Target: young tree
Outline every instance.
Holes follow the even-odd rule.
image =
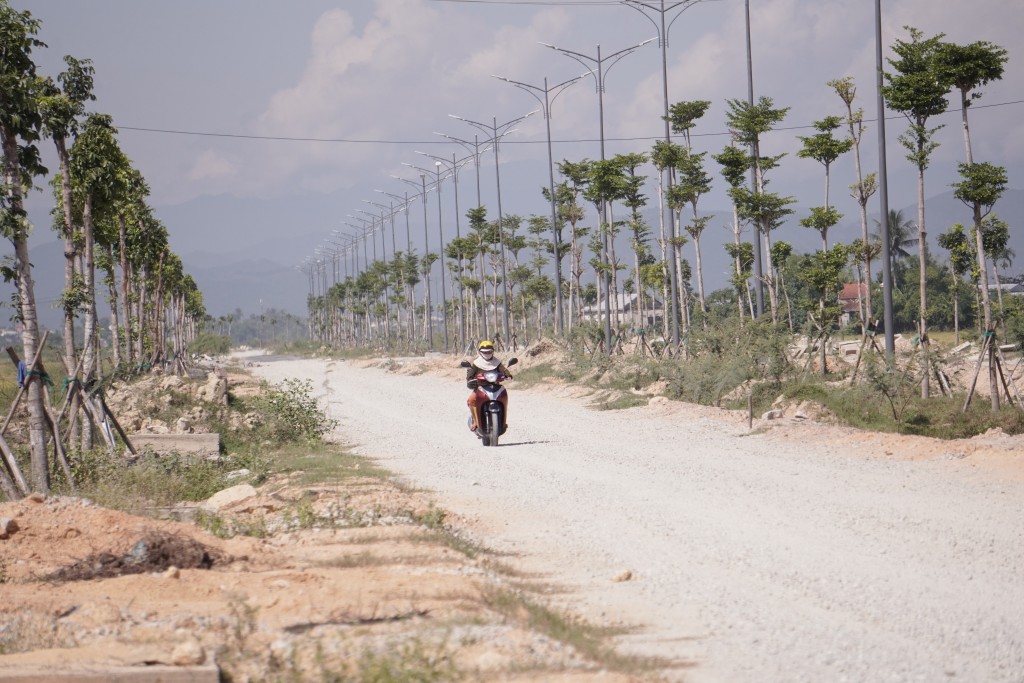
[[[641,192],[647,177],[637,174],[637,168],[649,161],[646,154],[635,154],[617,155],[617,159],[625,173],[625,184],[622,199],[623,203],[630,211],[630,217],[627,222],[631,231],[631,246],[634,256],[634,269],[633,290],[637,297],[636,305],[634,309],[637,327],[643,326],[643,290],[640,279],[641,266],[647,263],[650,257],[650,249],[647,243],[650,231],[643,218],[641,210],[647,203],[647,197]]]
[[[938,236],[938,245],[950,252],[950,271],[951,275],[954,322],[954,345],[959,345],[960,341],[959,336],[960,323],[959,306],[959,290],[965,275],[971,272],[974,254],[970,241],[965,233],[964,226],[960,224],[955,224],[946,231]]]
[[[728,184],[733,216],[733,244],[725,246],[734,263],[733,284],[739,288],[737,299],[741,329],[743,325],[744,313],[743,301],[745,297],[749,304],[750,316],[755,317],[749,281],[752,275],[753,257],[752,243],[747,243],[751,248],[749,267],[743,268],[744,249],[741,245],[741,227],[738,206],[734,197],[734,192],[742,187],[746,181],[746,174],[753,160],[742,150],[736,146],[735,139],[720,154],[711,156],[721,167],[721,173]]]
[[[816,297],[817,301],[810,300],[806,302],[807,314],[819,331],[819,347],[821,372],[823,376],[827,373],[826,356],[826,342],[832,328],[838,320],[842,311],[837,295],[842,287],[843,274],[846,270],[849,256],[847,245],[837,244],[832,249],[820,251],[804,257],[799,270],[799,277]]]
[[[991,212],[992,208],[1005,191],[1007,176],[1004,168],[987,163],[966,163],[958,165],[962,181],[953,184],[955,197],[972,208],[976,238],[976,246],[983,312],[985,334],[992,335],[994,331],[988,285],[988,273],[985,242],[982,221]],[[989,344],[989,373],[992,410],[998,410],[1000,400],[994,358],[995,347],[994,341]]]
[[[80,133],[70,151],[70,167],[76,203],[80,204],[82,212],[83,243],[82,248],[85,306],[83,331],[82,376],[89,380],[97,367],[97,331],[95,267],[96,225],[108,219],[113,211],[122,171],[128,164],[116,141],[116,130],[109,115],[92,114],[86,120]],[[85,429],[83,447],[91,448],[90,431]]]
[[[16,317],[22,326],[23,357],[29,362],[35,357],[39,344],[39,329],[28,245],[29,224],[23,201],[24,188],[31,187],[33,177],[45,174],[46,170],[40,163],[38,146],[42,124],[39,108],[39,81],[32,55],[33,49],[46,46],[36,37],[40,23],[28,12],[19,12],[12,9],[5,0],[0,0],[0,142],[3,159],[3,176],[0,191],[0,233],[11,242],[14,248],[14,267],[4,269],[4,279],[15,281],[17,301]],[[26,399],[29,412],[29,432],[32,488],[44,494],[49,492],[46,415],[41,381],[31,381],[31,375],[26,390]]]
[[[702,256],[700,245],[700,238],[711,216],[700,216],[698,212],[698,203],[701,196],[710,192],[712,183],[711,177],[705,170],[703,161],[707,152],[697,153],[686,151],[679,163],[678,169],[679,175],[677,184],[670,190],[670,204],[674,206],[690,205],[691,211],[690,220],[684,228],[693,240],[695,248],[698,301],[702,313],[707,314],[704,289]]]
[[[737,142],[751,147],[755,186],[753,190],[742,187],[734,187],[730,191],[741,217],[752,222],[764,238],[767,267],[762,275],[769,290],[772,321],[778,323],[778,298],[775,284],[772,279],[771,246],[770,232],[781,224],[782,219],[793,211],[786,207],[795,201],[792,197],[785,197],[765,191],[766,184],[765,173],[775,167],[784,155],[765,157],[761,155],[761,137],[784,119],[790,108],[776,108],[771,98],[761,97],[755,105],[739,99],[726,100],[728,106],[727,121]]]
[[[968,109],[973,101],[981,97],[980,93],[973,92],[979,87],[992,81],[1001,79],[1008,56],[1005,49],[985,41],[981,41],[965,45],[942,42],[936,47],[934,55],[935,67],[941,80],[960,91],[963,134],[965,143],[967,164],[973,163],[973,159],[968,120]]]
[[[559,198],[559,211],[562,217],[570,226],[570,277],[569,306],[570,310],[569,329],[571,330],[574,320],[579,320],[582,314],[581,280],[583,273],[583,246],[580,239],[590,230],[579,225],[586,215],[579,201],[588,183],[590,160],[585,160],[575,163],[564,160],[557,165],[560,175],[566,179],[556,190],[556,198]]]
[[[684,153],[681,145],[664,140],[656,140],[651,153],[652,163],[659,172],[658,181],[660,244],[662,257],[660,265],[663,269],[662,280],[663,305],[666,313],[663,317],[663,335],[667,339],[670,333],[670,297],[676,294],[682,302],[679,286],[674,294],[668,290],[672,286],[670,270],[670,259],[676,263],[677,280],[679,279],[680,269],[679,239],[671,240],[667,237],[664,216],[664,205],[668,200],[665,194],[664,180],[666,175],[674,182],[680,159]],[[670,220],[676,226],[676,212],[674,208],[670,213]]]
[[[846,107],[846,121],[854,154],[856,182],[850,185],[850,194],[858,205],[860,217],[862,243],[854,256],[859,258],[865,269],[865,280],[867,284],[864,305],[865,321],[873,320],[873,307],[871,285],[873,281],[871,265],[874,257],[874,253],[880,251],[879,247],[869,239],[867,213],[867,205],[870,199],[877,191],[877,179],[875,173],[863,174],[860,153],[860,146],[865,130],[863,109],[854,110],[853,105],[856,95],[856,88],[851,77],[830,81],[827,85],[833,88]],[[863,330],[866,335],[866,324]]]
[[[841,155],[849,151],[853,145],[853,139],[836,139],[833,132],[841,126],[841,119],[836,116],[827,116],[823,119],[814,123],[814,128],[818,131],[815,135],[807,137],[799,137],[804,147],[797,153],[797,157],[813,159],[824,166],[825,181],[824,190],[824,206],[811,208],[811,216],[801,220],[801,225],[817,230],[822,235],[822,249],[827,252],[828,246],[827,232],[841,219],[841,215],[830,206],[830,165]]]
[[[919,287],[920,298],[918,322],[919,337],[924,351],[924,374],[921,387],[922,398],[928,398],[930,394],[930,365],[927,329],[927,241],[926,237],[924,175],[932,153],[938,146],[933,134],[942,127],[927,128],[929,119],[946,111],[948,103],[945,97],[948,87],[936,65],[936,56],[943,34],[926,39],[920,30],[907,26],[911,41],[897,40],[892,49],[898,58],[887,60],[894,71],[883,74],[886,84],[882,90],[885,100],[893,110],[901,112],[909,121],[909,129],[898,139],[908,152],[907,159],[916,167],[918,175],[917,192],[918,207]]]
[[[64,322],[64,355],[68,373],[73,372],[77,362],[74,321],[81,303],[77,294],[82,290],[76,274],[75,264],[78,253],[75,237],[76,232],[73,217],[72,183],[68,147],[68,139],[78,134],[79,119],[85,114],[85,102],[96,99],[92,93],[94,71],[90,60],[78,60],[70,56],[65,56],[64,60],[68,68],[58,76],[59,86],[48,78],[44,81],[40,107],[45,132],[52,138],[56,149],[59,167],[59,174],[61,219],[58,231],[64,241],[65,277],[63,298]]]

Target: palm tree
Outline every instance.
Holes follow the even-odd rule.
[[[891,266],[908,259],[913,255],[907,248],[916,247],[920,241],[916,226],[913,220],[904,217],[902,210],[894,210],[890,209],[888,215],[889,243]],[[871,234],[874,241],[882,242],[880,221],[875,220],[876,232]],[[899,284],[895,281],[896,271],[893,267],[894,284],[897,288]]]

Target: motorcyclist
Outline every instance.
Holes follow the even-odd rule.
[[[507,378],[513,378],[508,369],[494,356],[494,346],[491,341],[483,340],[478,345],[478,356],[472,360],[467,370],[467,388],[472,389],[466,403],[470,409],[472,418],[470,430],[476,431],[480,422],[478,395],[476,391],[478,384],[475,376],[480,372],[496,370]],[[508,410],[506,404],[505,421],[506,429],[508,424],[507,414]]]

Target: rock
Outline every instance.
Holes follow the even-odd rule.
[[[235,470],[230,472],[225,475],[225,479],[229,481],[240,478],[248,476],[251,474],[250,470],[245,468],[241,468],[243,469]]]
[[[162,380],[160,384],[161,388],[165,390],[180,390],[185,383],[183,379],[176,375],[171,375]]]
[[[190,420],[185,417],[180,417],[176,422],[176,432],[180,434],[189,433],[193,432],[192,424]]]
[[[162,577],[168,579],[180,579],[180,568],[173,566],[169,566],[161,575]]]
[[[227,405],[227,399],[228,383],[226,378],[220,378],[215,372],[209,374],[207,382],[198,392],[197,397],[201,400],[224,405]]]
[[[257,490],[252,486],[248,484],[241,484],[218,492],[205,501],[200,507],[207,511],[217,512],[227,507],[235,505],[252,498],[255,498],[258,494]]]
[[[45,502],[46,498],[43,494],[37,492],[33,492],[25,499],[36,504]]]
[[[196,666],[204,663],[206,656],[200,642],[195,637],[191,637],[176,646],[172,653],[171,658],[172,663],[176,666]]]
[[[627,582],[633,579],[633,572],[630,570],[624,570],[612,578],[612,581],[617,582]]]
[[[4,539],[8,537],[19,529],[17,522],[14,519],[5,517],[0,519],[0,539]]]
[[[153,434],[166,434],[170,433],[170,430],[164,422],[158,419],[151,419],[144,419],[141,431]]]
[[[783,411],[778,409],[774,409],[766,412],[762,414],[761,419],[766,421],[770,420],[781,419],[784,415]]]

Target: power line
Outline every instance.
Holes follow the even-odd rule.
[[[144,127],[118,126],[118,130],[164,134],[249,140],[354,144],[409,145],[439,144],[440,140],[400,140],[374,139],[273,136],[168,129]],[[663,135],[606,138],[606,141],[626,142],[637,141],[649,141],[663,139]],[[984,109],[1024,104],[1024,100],[1012,101],[982,105],[972,105],[970,109]],[[552,140],[561,144],[588,143],[599,142],[598,138],[573,138]],[[729,131],[704,133],[691,133],[691,137],[719,137],[732,135]],[[812,129],[813,124],[774,128],[773,132]],[[546,140],[505,140],[502,144],[546,144]],[[485,0],[433,0],[449,2],[481,2]],[[886,120],[898,120],[904,118],[901,113],[886,117]],[[960,110],[948,110],[943,114],[950,115],[956,114]],[[864,123],[870,123],[878,120],[873,118],[864,118]],[[449,141],[442,144],[456,144]]]

